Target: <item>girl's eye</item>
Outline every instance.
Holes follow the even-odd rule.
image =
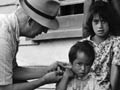
[[[96,24],[100,21],[95,19],[92,21]]]
[[[107,22],[104,20],[99,20],[95,19],[92,21],[96,24],[98,24],[100,22],[103,24]]]
[[[84,64],[88,67],[91,65],[89,64]]]
[[[81,66],[83,65],[86,66],[90,66],[90,64],[88,63],[80,63],[77,65]]]
[[[101,20],[102,23],[106,23],[106,21],[105,20]]]
[[[83,65],[80,63],[76,63],[77,66]]]

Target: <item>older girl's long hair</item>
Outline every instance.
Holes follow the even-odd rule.
[[[93,16],[96,14],[100,15],[100,17],[104,19],[104,20],[108,22],[109,28],[109,33],[113,35],[115,35],[114,27],[113,23],[114,25],[114,16],[112,12],[111,13],[111,8],[110,4],[103,1],[98,1],[94,2],[91,6],[89,10],[90,14],[89,12],[90,16],[87,23],[88,27],[88,34],[94,36],[92,35],[96,35],[95,34],[93,30],[92,24]]]

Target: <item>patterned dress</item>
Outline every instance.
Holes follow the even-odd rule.
[[[88,38],[82,40],[90,40],[88,41],[92,42],[92,44],[94,48],[96,53],[96,57],[94,62],[92,68],[91,72],[93,72],[95,77],[99,83],[99,85],[106,89],[106,90],[110,90],[110,74],[111,66],[112,64],[119,65],[120,65],[120,37],[111,36],[110,35],[107,39],[99,44],[97,44],[88,37]]]

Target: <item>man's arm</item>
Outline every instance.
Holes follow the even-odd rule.
[[[48,66],[41,66],[27,67],[19,67],[19,66],[14,69],[13,72],[13,78],[17,80],[27,80],[40,78],[46,74],[47,73],[51,71],[56,71],[59,66],[61,68],[59,69],[64,69],[67,65],[67,64],[63,62],[58,62],[58,61]]]
[[[112,65],[111,70],[111,74],[110,81],[112,88],[112,90],[120,90],[120,85],[119,87],[120,81],[120,66],[114,65]]]
[[[0,89],[1,90],[32,90],[37,88],[43,85],[51,83],[55,83],[60,79],[63,77],[60,75],[60,72],[54,71],[55,72],[50,72],[46,74],[46,75],[41,78],[40,78],[37,80],[29,82],[22,83],[14,84],[3,86],[1,84]]]
[[[27,67],[18,67],[20,66],[16,67],[13,71],[13,78],[19,80],[28,80],[33,79],[40,78],[44,75],[49,72],[48,66],[41,66]]]
[[[0,86],[0,90],[33,90],[38,87],[44,85],[44,79],[41,78],[41,79],[35,81],[22,83],[13,84],[4,86]]]

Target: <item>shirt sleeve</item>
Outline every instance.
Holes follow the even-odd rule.
[[[12,66],[13,60],[11,52],[13,52],[10,50],[12,50],[10,46],[9,41],[8,41],[4,38],[0,38],[0,85],[5,85],[12,84],[12,72],[13,74],[12,70]]]
[[[119,65],[120,65],[120,38],[119,38],[115,40],[113,47],[113,57],[112,64]]]

